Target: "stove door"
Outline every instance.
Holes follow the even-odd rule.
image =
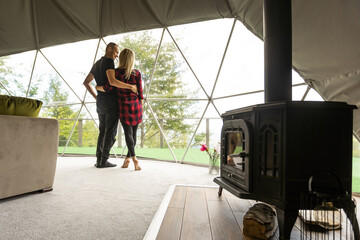
[[[221,143],[222,147],[221,152],[221,177],[238,186],[246,191],[250,191],[250,184],[249,180],[251,171],[250,172],[251,164],[251,137],[250,126],[245,120],[241,119],[225,121],[222,130],[222,135]]]

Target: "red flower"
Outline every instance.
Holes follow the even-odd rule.
[[[200,151],[208,151],[208,147],[204,144],[203,143],[200,149]]]

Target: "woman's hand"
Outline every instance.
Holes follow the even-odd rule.
[[[105,92],[104,88],[102,87],[104,86],[100,86],[96,85],[95,88],[97,91]]]

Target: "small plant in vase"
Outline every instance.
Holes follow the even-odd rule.
[[[206,151],[206,152],[209,156],[209,174],[218,174],[219,172],[219,168],[220,150],[220,144],[218,143],[214,148],[212,151],[204,144],[201,145],[200,151]]]

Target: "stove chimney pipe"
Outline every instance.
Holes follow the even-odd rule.
[[[291,0],[263,0],[263,31],[265,70],[265,103],[276,101],[292,101],[292,15]]]

